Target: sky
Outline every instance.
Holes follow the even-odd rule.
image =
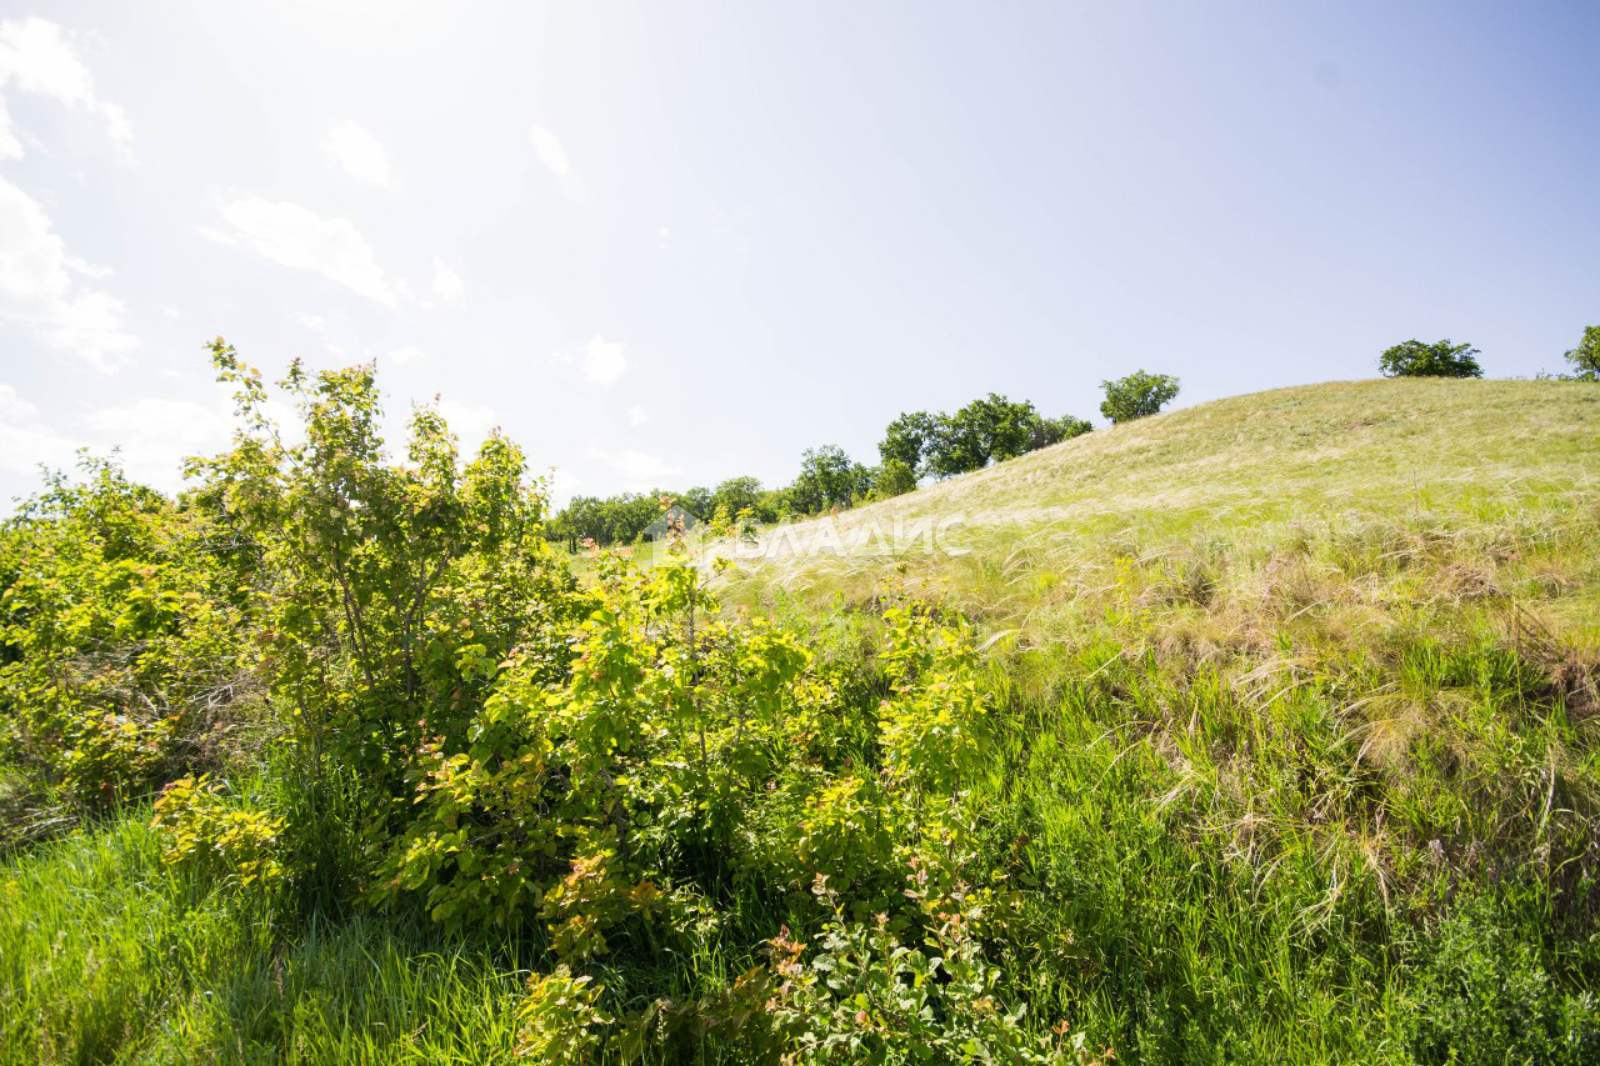
[[[142,4],[0,0],[0,502],[37,490],[40,465],[68,466],[77,448],[119,452],[132,476],[172,491],[182,457],[226,446],[231,406],[212,378],[204,343],[221,334],[273,379],[297,356],[316,369],[376,359],[397,444],[409,406],[436,398],[469,449],[494,425],[520,443],[559,497],[705,484],[744,474],[786,484],[806,448],[832,442],[870,463],[884,425],[900,411],[952,409],[991,391],[1097,421],[1100,381],[1141,368],[1180,376],[1179,406],[1277,386],[1374,376],[1380,350],[1407,338],[1470,340],[1492,378],[1550,372],[1600,313],[1600,4],[721,3],[565,4],[308,0]]]

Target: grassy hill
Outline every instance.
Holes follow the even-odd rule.
[[[1307,560],[1301,582],[1327,581],[1328,607],[1379,595],[1373,576],[1381,574],[1392,598],[1433,600],[1485,581],[1591,644],[1597,637],[1595,550],[1582,538],[1595,521],[1600,487],[1600,390],[1575,382],[1394,379],[1302,386],[1226,399],[1104,430],[894,499],[844,512],[828,522],[843,550],[833,550],[820,522],[802,523],[783,538],[768,536],[771,558],[744,559],[732,586],[744,600],[789,592],[814,603],[859,602],[888,584],[954,600],[989,620],[1039,633],[1101,604],[1108,594],[1156,596],[1177,578],[1205,586],[1207,603],[1252,604],[1284,582],[1289,558]],[[894,531],[954,518],[947,540],[967,555],[923,551],[916,534],[894,553],[881,550]],[[1336,588],[1344,576],[1362,589]]]
[[[1086,1008],[1154,1060],[1426,1059],[1476,1061],[1553,1058],[1562,1039],[1596,1052],[1594,1023],[1549,1022],[1553,1045],[1539,1045],[1531,989],[1564,987],[1594,1010],[1600,732],[1600,389],[1579,382],[1420,380],[1337,382],[1236,397],[1115,427],[900,497],[802,526],[725,577],[728,599],[809,618],[817,625],[903,597],[926,597],[979,620],[1026,710],[987,784],[983,803],[1015,838],[1020,875],[1048,894],[1034,933],[1059,937],[1047,986]],[[961,515],[949,538],[967,553],[926,552],[915,536],[895,552],[865,533]],[[1154,1016],[1211,1018],[1196,1028],[1139,1030]]]
[[[602,1005],[640,1033],[643,1061],[746,1061],[755,1054],[738,995],[779,955],[820,932],[811,875],[825,865],[839,894],[830,970],[789,969],[785,990],[819,977],[810,1021],[842,1043],[809,1045],[801,1061],[849,1061],[862,1048],[894,1051],[872,1061],[954,1061],[896,1030],[889,1002],[918,986],[907,969],[876,985],[871,939],[920,928],[987,959],[976,985],[938,1001],[928,1018],[991,1026],[1002,1003],[1051,1061],[1167,1062],[1596,1062],[1600,1054],[1600,387],[1576,383],[1408,380],[1324,384],[1232,398],[1116,427],[826,520],[768,532],[711,580],[728,620],[758,614],[816,656],[796,687],[804,711],[772,724],[778,755],[731,807],[736,834],[693,841],[656,879],[703,902],[685,928],[608,926],[614,949],[584,970],[608,991]],[[0,1059],[59,1061],[498,1061],[526,1041],[528,973],[551,970],[542,932],[441,932],[416,907],[373,910],[306,877],[293,904],[242,902],[168,868],[140,804],[18,852],[0,866]],[[948,797],[890,764],[886,720],[924,714],[929,762],[981,734],[983,746]],[[706,730],[627,776],[648,803],[695,796],[708,761]],[[940,650],[907,653],[885,608],[924,602],[934,620],[970,620],[976,655],[942,629]],[[263,811],[302,812],[304,781],[268,760],[235,774]],[[736,769],[759,760],[741,706],[712,738]],[[704,807],[667,808],[634,831],[668,841]],[[890,683],[906,654],[927,654],[926,690]],[[945,552],[893,539],[916,525],[946,528]],[[380,846],[339,820],[340,792],[311,824]],[[951,878],[937,904],[918,887],[930,862]],[[986,718],[979,735],[952,726],[953,706]],[[669,739],[685,731],[672,719],[651,734]],[[797,833],[797,866],[778,863]]]

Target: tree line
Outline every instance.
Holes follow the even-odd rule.
[[[909,492],[926,479],[941,479],[977,470],[1092,431],[1091,422],[1068,414],[1053,418],[1042,414],[1032,402],[990,393],[952,412],[903,411],[889,422],[878,445],[879,463],[870,466],[856,460],[836,444],[826,444],[804,450],[796,479],[786,486],[766,488],[755,476],[733,477],[711,488],[697,486],[681,491],[659,489],[603,497],[575,496],[549,525],[549,536],[574,546],[585,540],[604,546],[637,542],[671,503],[700,518],[768,524],[790,517],[811,516]],[[1141,371],[1103,384],[1102,414],[1114,423],[1154,413],[1178,394],[1177,378]]]
[[[890,420],[878,445],[878,464],[860,463],[837,445],[827,444],[804,450],[796,479],[786,486],[766,487],[754,476],[732,477],[714,486],[574,498],[548,525],[549,535],[574,547],[586,539],[603,546],[637,542],[672,502],[699,518],[769,524],[786,518],[811,516],[909,492],[926,480],[938,480],[977,470],[1092,431],[1090,421],[1069,415],[1052,418],[1041,414],[1032,402],[991,393],[952,412],[908,411]],[[1388,347],[1379,356],[1379,372],[1386,377],[1482,378],[1478,348],[1446,339],[1428,343],[1413,339]],[[1113,425],[1156,413],[1179,394],[1179,379],[1173,376],[1139,370],[1123,377],[1102,382],[1101,414]],[[1600,326],[1588,326],[1577,346],[1564,354],[1575,380],[1600,381]]]
[[[1448,339],[1427,343],[1413,339],[1388,347],[1379,357],[1379,370],[1384,377],[1427,377],[1482,378],[1484,373],[1478,358],[1481,351],[1469,343],[1455,343]],[[1577,346],[1565,352],[1563,357],[1571,369],[1567,374],[1549,375],[1541,372],[1540,377],[1554,377],[1591,382],[1600,381],[1600,326],[1592,325],[1585,328]]]

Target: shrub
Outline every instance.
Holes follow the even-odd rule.
[[[240,629],[249,619],[253,553],[226,518],[199,500],[178,505],[132,482],[112,463],[85,459],[78,485],[56,474],[43,494],[25,502],[0,531],[0,708],[0,751],[36,792],[55,792],[80,805],[104,806],[116,797],[142,794],[163,779],[202,764],[210,753],[205,733],[239,695],[249,692]]]
[[[560,965],[551,974],[531,974],[526,993],[515,1011],[519,1025],[516,1055],[554,1066],[582,1066],[593,1061],[604,1046],[607,1030],[614,1019],[597,1005],[604,988],[588,976],[573,976],[567,965]]]
[[[807,958],[808,945],[783,933],[769,942],[777,985],[768,1008],[788,1052],[785,1061],[812,1063],[946,1063],[951,1062],[1064,1064],[1094,1062],[1082,1034],[1071,1035],[1064,1024],[1042,1034],[1031,1033],[1025,1023],[1025,1008],[1004,1006],[998,989],[1000,974],[969,929],[970,915],[947,912],[927,935],[924,945],[908,944],[885,913],[868,924],[848,922],[836,906]],[[832,904],[832,894],[823,886],[820,894]]]
[[[1139,370],[1122,378],[1102,382],[1105,398],[1100,407],[1102,414],[1114,423],[1120,423],[1158,413],[1163,406],[1177,396],[1179,391],[1179,380],[1174,376],[1149,373],[1143,370]]]
[[[893,692],[879,710],[879,730],[885,768],[897,785],[940,794],[950,790],[977,765],[988,728],[990,694],[970,626],[959,618],[947,623],[936,620],[926,607],[913,606],[890,609],[884,616],[888,631],[888,645],[883,655]]]
[[[181,778],[168,784],[156,800],[151,826],[162,842],[162,862],[180,868],[202,880],[242,888],[254,885],[269,887],[281,881],[286,871],[279,859],[280,839],[285,823],[283,819],[228,798],[223,787],[205,775]]]
[[[1447,339],[1428,344],[1412,339],[1386,349],[1379,358],[1380,372],[1386,377],[1425,377],[1482,378],[1483,372],[1475,357],[1480,353],[1468,343],[1454,344]]]
[[[1416,986],[1413,1016],[1418,1023],[1413,1047],[1420,1061],[1477,1064],[1533,1062],[1576,1065],[1600,1060],[1600,1003],[1591,992],[1572,994],[1563,991],[1544,968],[1533,942],[1508,934],[1513,923],[1507,907],[1481,899],[1471,902],[1444,923],[1436,936],[1425,943],[1428,954]]]
[[[615,849],[606,849],[579,856],[572,861],[570,873],[552,886],[545,894],[540,914],[548,921],[553,952],[566,961],[580,961],[605,953],[609,947],[604,934],[606,929],[620,924],[635,914],[648,918],[662,894],[652,882],[630,883],[615,874]]]

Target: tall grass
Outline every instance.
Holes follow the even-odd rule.
[[[0,1060],[8,1062],[364,1062],[475,1063],[509,1059],[514,1037],[511,1010],[526,975],[504,949],[442,940],[431,930],[359,915],[333,923],[225,894],[199,891],[162,868],[153,836],[137,813],[75,834],[7,864],[0,884]]]

